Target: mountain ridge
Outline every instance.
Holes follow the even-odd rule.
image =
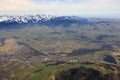
[[[88,20],[84,18],[82,18],[75,16],[59,16],[61,17],[46,15],[38,15],[32,16],[34,15],[30,15],[28,16],[0,16],[0,26],[10,25],[21,24],[31,24],[46,25],[50,26],[53,25],[61,25],[59,24],[68,25],[74,23],[82,24],[86,23],[84,24],[88,23]]]

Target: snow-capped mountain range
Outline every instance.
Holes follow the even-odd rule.
[[[38,15],[32,16],[34,15],[30,15],[28,16],[0,16],[0,26],[3,25],[1,26],[5,25],[9,25],[13,24],[11,25],[18,24],[38,24],[42,25],[40,24],[44,25],[42,24],[47,25],[58,25],[63,24],[67,25],[65,24],[78,23],[86,23],[89,21],[86,19],[75,16],[62,16],[60,17],[48,15]]]
[[[30,22],[28,21],[33,20],[33,22],[38,22],[36,21],[44,20],[45,21],[50,19],[54,17],[53,16],[47,15],[39,15],[33,16],[29,15],[31,16],[1,16],[0,18],[0,22],[12,22],[25,23]]]

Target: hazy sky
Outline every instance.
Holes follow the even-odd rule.
[[[41,14],[58,15],[73,15],[90,16],[119,16],[120,14],[120,0],[0,0],[0,15],[6,14],[13,15],[20,15],[27,14],[25,15],[36,14]]]

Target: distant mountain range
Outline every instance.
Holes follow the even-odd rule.
[[[42,25],[53,26],[62,25],[67,26],[74,23],[82,24],[86,24],[90,22],[87,20],[88,19],[78,17],[76,16],[63,16],[59,17],[47,15],[36,15],[34,16],[31,15],[27,16],[0,16],[0,26],[6,26],[11,25],[22,24],[20,25],[29,24],[35,24]]]

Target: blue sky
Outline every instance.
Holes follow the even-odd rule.
[[[116,17],[120,16],[120,0],[0,0],[0,15],[23,15],[40,14],[57,15],[61,16],[62,15],[68,15],[85,16],[90,16],[92,17],[97,16],[101,16]]]

